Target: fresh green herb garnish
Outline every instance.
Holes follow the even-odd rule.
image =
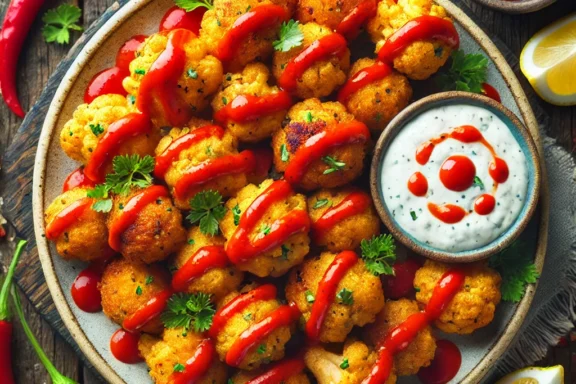
[[[136,97],[133,95],[129,95],[128,98],[129,102],[133,105],[134,105],[136,101]]]
[[[193,69],[188,69],[187,71],[187,75],[189,78],[196,79],[198,78],[198,73]]]
[[[228,101],[226,97],[222,97],[222,103],[225,105],[229,104],[228,103]]]
[[[103,184],[95,186],[92,190],[87,191],[87,196],[91,198],[98,199],[91,207],[94,211],[99,212],[108,212],[112,209],[113,203],[111,198],[109,198],[109,191],[107,186]]]
[[[150,275],[148,275],[145,280],[145,285],[149,285],[153,283],[154,281],[154,277]]]
[[[175,0],[176,7],[177,6],[189,12],[192,11],[200,7],[204,7],[208,9],[212,9],[213,5],[211,0]]]
[[[352,305],[354,301],[352,296],[353,292],[352,291],[345,288],[342,289],[342,290],[338,292],[337,296],[336,296],[340,304],[348,305]]]
[[[270,233],[271,229],[271,227],[267,224],[263,224],[260,230],[260,232],[264,234],[264,235],[268,235]]]
[[[478,93],[482,93],[482,84],[486,81],[487,73],[488,60],[483,54],[466,54],[461,50],[452,52],[452,64],[448,72],[438,76],[439,83],[444,91],[453,90],[464,91]]]
[[[315,299],[314,295],[313,294],[310,290],[307,290],[305,293],[305,297],[307,302],[311,304],[314,303]]]
[[[475,176],[473,180],[473,186],[477,186],[478,187],[482,190],[486,189],[485,188],[484,184],[481,179],[477,176]]]
[[[361,250],[362,258],[364,259],[367,270],[376,276],[384,274],[385,275],[393,275],[394,273],[392,266],[396,260],[395,245],[393,237],[389,234],[371,237],[373,238],[369,240],[365,239],[361,241]]]
[[[309,110],[306,115],[306,122],[308,123],[312,123],[313,119],[313,116],[311,112]]]
[[[104,132],[104,128],[98,123],[99,124],[89,124],[89,126],[92,132],[95,136],[98,136]]]
[[[410,213],[411,217],[413,221],[417,220],[417,216],[416,212],[411,210]]]
[[[258,347],[257,352],[259,354],[264,354],[266,351],[266,345],[264,344],[262,344]]]
[[[248,313],[243,316],[244,320],[248,321],[251,320],[252,316],[252,313]]]
[[[288,260],[288,254],[290,250],[287,246],[283,244],[281,247],[282,254],[281,255],[282,259],[284,260]]]
[[[76,23],[81,19],[82,10],[76,6],[68,4],[62,4],[56,8],[48,10],[43,16],[42,19],[45,25],[41,31],[47,43],[56,42],[59,44],[68,44],[70,39],[70,30],[81,31],[84,29]]]
[[[141,286],[137,286],[136,291],[135,290],[136,295],[140,296],[142,293],[143,292]]]
[[[532,254],[528,250],[526,244],[518,241],[489,259],[489,265],[497,271],[502,278],[501,290],[502,296],[502,300],[512,302],[519,302],[524,295],[527,284],[536,283],[540,276],[533,261]]]
[[[237,203],[233,209],[232,208],[234,224],[236,226],[238,226],[240,221],[241,215],[241,211],[238,204]]]
[[[186,330],[192,329],[196,332],[204,332],[210,328],[215,311],[214,307],[210,299],[210,295],[203,293],[190,294],[176,293],[168,300],[167,309],[161,314],[161,319],[166,328],[177,328],[182,327]]]
[[[183,372],[185,370],[185,366],[183,364],[177,363],[176,363],[173,368],[173,372]]]
[[[290,155],[288,150],[286,144],[282,144],[280,148],[281,152],[281,159],[283,162],[287,162],[289,159]]]
[[[322,173],[325,175],[338,171],[343,170],[346,165],[344,162],[339,161],[335,158],[330,156],[326,156],[322,158],[322,161],[326,163],[326,164],[331,167],[327,169]]]
[[[114,173],[106,175],[106,180],[105,185],[108,190],[116,194],[124,195],[128,194],[133,187],[142,188],[146,188],[152,184],[152,176],[150,175],[154,168],[155,163],[154,158],[148,155],[142,158],[137,155],[124,155],[114,157],[113,162],[113,169]]]
[[[189,245],[193,245],[195,244],[195,240],[193,239],[188,239],[187,242]]]
[[[219,233],[219,223],[225,215],[227,209],[223,204],[222,197],[219,192],[210,190],[197,193],[190,201],[191,210],[187,218],[192,224],[199,223],[200,231],[205,234],[213,236]]]
[[[332,205],[332,202],[328,199],[317,199],[316,203],[314,204],[313,209],[317,209],[321,208],[325,206],[329,206],[328,207]]]
[[[345,370],[345,369],[349,368],[349,362],[348,358],[343,358],[343,360],[341,364],[340,363],[340,368]]]
[[[137,69],[133,72],[136,72],[134,73],[140,75],[144,75],[146,74],[146,70],[142,69]]]
[[[292,19],[287,22],[283,22],[280,28],[279,35],[279,39],[273,42],[273,46],[276,51],[287,52],[293,48],[301,46],[303,42],[304,36],[302,32],[299,27],[299,22]]]

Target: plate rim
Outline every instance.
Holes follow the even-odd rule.
[[[33,221],[38,253],[48,288],[64,324],[82,352],[99,373],[109,382],[115,384],[126,383],[108,363],[87,337],[67,302],[53,263],[47,240],[44,236],[44,183],[47,161],[47,153],[52,137],[56,130],[56,123],[68,94],[79,74],[97,50],[116,30],[120,25],[153,0],[130,0],[116,11],[88,41],[69,68],[54,95],[41,130],[34,165],[32,197]],[[540,206],[541,210],[538,237],[535,256],[535,263],[538,271],[542,270],[546,251],[549,216],[549,193],[541,140],[535,116],[524,92],[516,76],[500,51],[485,33],[457,6],[449,0],[434,0],[440,5],[468,32],[491,59],[512,92],[526,126],[530,131],[536,143],[542,165]],[[493,365],[494,361],[502,355],[510,344],[525,319],[536,290],[537,283],[527,287],[525,295],[517,307],[500,337],[491,347],[486,355],[467,375],[461,382],[468,384],[479,382]],[[118,7],[117,3],[110,7]]]

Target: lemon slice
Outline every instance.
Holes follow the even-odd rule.
[[[545,368],[537,367],[528,367],[514,372],[507,375],[503,378],[499,380],[496,384],[564,384],[564,368],[560,365]]]
[[[540,97],[554,105],[576,105],[576,14],[572,14],[537,32],[527,43],[523,49],[520,58],[520,65],[522,71]]]

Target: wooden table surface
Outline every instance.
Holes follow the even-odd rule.
[[[465,0],[474,13],[486,26],[488,34],[500,38],[517,56],[530,37],[541,28],[562,17],[576,10],[576,0],[559,0],[554,5],[533,14],[514,16],[499,13],[475,4],[473,0]],[[20,98],[26,111],[34,104],[49,77],[70,47],[44,43],[41,34],[42,24],[39,17],[34,24],[20,59],[18,75]],[[42,346],[57,368],[64,374],[82,383],[97,383],[92,374],[85,368],[72,350],[59,336],[55,335],[50,326],[37,315],[28,301],[23,297],[25,312],[31,326]],[[26,384],[49,383],[50,379],[28,343],[20,326],[16,324],[15,335],[12,348],[14,368],[17,382]],[[576,149],[574,138],[576,134],[576,107],[556,107],[543,102],[541,104],[550,117],[551,121],[549,134],[557,140],[559,144],[571,152]],[[540,363],[544,365],[557,364],[564,365],[567,375],[566,383],[576,383],[576,339],[572,341],[568,338],[560,345],[551,349],[548,356]],[[3,155],[21,121],[15,116],[0,101],[0,155]],[[74,3],[83,9],[82,23],[85,27],[91,24],[115,0],[73,0]],[[51,8],[65,2],[60,0],[47,0],[43,10]],[[0,0],[0,15],[3,15],[10,0]],[[521,81],[528,93],[532,91],[526,80],[519,74]],[[4,251],[0,259],[5,264],[9,257]],[[78,38],[80,34],[74,33],[73,40]]]

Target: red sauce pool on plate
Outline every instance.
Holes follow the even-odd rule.
[[[160,22],[159,31],[170,31],[176,29],[186,29],[198,36],[201,26],[201,22],[204,14],[207,10],[207,8],[201,6],[189,12],[177,6],[173,6],[167,11]]]
[[[116,58],[116,67],[117,67],[123,70],[129,71],[129,66],[132,60],[134,60],[137,52],[147,37],[146,35],[135,35],[128,40],[122,45],[118,51]]]
[[[117,94],[125,96],[128,95],[122,84],[123,80],[130,75],[129,70],[117,67],[111,67],[103,70],[94,75],[88,85],[84,95],[84,102],[89,104],[90,103],[99,96],[107,94]]]
[[[436,349],[434,359],[429,367],[421,368],[418,373],[418,377],[423,384],[446,384],[456,376],[460,368],[462,359],[460,351],[455,344],[447,340],[437,340],[436,345]]]
[[[110,342],[110,348],[111,352],[116,359],[127,364],[135,364],[140,362],[143,360],[138,349],[138,343],[140,338],[140,334],[131,333],[122,329],[118,329],[112,336]]]
[[[90,266],[79,273],[74,281],[71,290],[72,297],[76,305],[84,312],[93,313],[99,312],[102,310],[101,299],[101,294],[98,285],[101,281],[102,273],[101,268]]]
[[[79,167],[68,175],[63,184],[62,192],[66,192],[77,187],[92,188],[95,186],[95,183],[84,175],[84,167]]]

